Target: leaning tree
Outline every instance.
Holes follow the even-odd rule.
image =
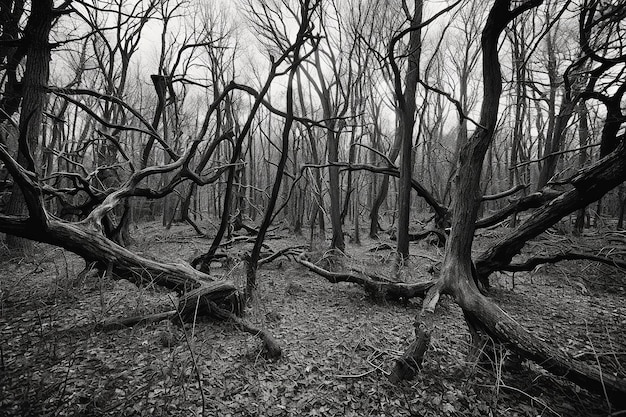
[[[180,293],[177,311],[165,312],[166,317],[191,318],[202,314],[220,318],[229,318],[240,324],[245,330],[262,338],[270,356],[280,356],[280,349],[269,335],[239,318],[243,305],[238,290],[231,281],[217,280],[185,263],[170,263],[141,256],[117,243],[109,226],[116,220],[114,210],[132,198],[159,199],[175,192],[181,184],[192,183],[199,187],[214,183],[225,175],[231,184],[238,165],[243,143],[259,108],[265,106],[269,111],[304,124],[319,124],[293,115],[291,107],[286,112],[270,105],[265,98],[270,87],[279,77],[289,74],[291,79],[300,60],[300,47],[315,39],[309,19],[318,2],[303,1],[298,11],[299,35],[278,55],[270,57],[270,65],[260,90],[232,81],[227,84],[204,109],[204,120],[181,153],[172,148],[148,117],[122,97],[84,87],[62,88],[49,85],[49,56],[54,47],[49,38],[52,26],[62,15],[77,13],[70,1],[55,7],[52,1],[32,2],[32,10],[27,16],[25,29],[10,41],[27,56],[27,69],[20,80],[24,85],[21,105],[14,108],[21,115],[15,148],[9,143],[0,143],[0,156],[24,202],[25,211],[0,214],[0,233],[59,246],[77,254],[85,260],[89,268],[97,268],[112,277],[124,278],[137,283],[160,285]],[[98,173],[112,166],[99,166],[96,157],[93,170],[88,169],[86,151],[83,163],[74,161],[59,151],[56,158],[68,160],[75,171],[59,172],[48,178],[42,176],[34,151],[41,142],[41,129],[46,95],[54,95],[74,105],[84,119],[90,119],[116,135],[108,134],[106,139],[113,145],[129,172],[128,178],[116,187],[98,188]],[[246,94],[253,98],[252,105],[239,132],[212,130],[221,104],[236,94]],[[143,162],[151,160],[144,151],[139,169],[125,151],[122,141],[125,132],[140,136],[145,143],[152,143],[151,151],[166,155],[169,163],[151,165]],[[56,200],[81,208],[71,219],[61,219],[50,202]],[[206,166],[207,162],[215,159],[215,151],[221,143],[231,144],[229,161],[224,165]],[[124,123],[119,123],[98,113],[97,107],[114,108]],[[79,5],[93,11],[102,9],[86,2]],[[194,49],[196,45],[190,44],[181,48],[181,52]],[[64,177],[63,187],[58,187],[55,178]],[[101,31],[96,30],[84,36],[102,36]],[[228,195],[224,198],[227,210],[231,200]],[[97,105],[88,105],[86,99],[95,100]],[[287,138],[291,131],[287,125],[284,132]],[[94,142],[89,142],[82,147],[97,146]],[[130,14],[124,10],[122,15],[130,19]],[[177,74],[167,74],[173,80]],[[158,104],[153,119],[158,116]]]
[[[565,377],[584,387],[607,395],[612,402],[623,402],[626,391],[626,381],[574,360],[528,331],[480,291],[475,280],[476,271],[473,267],[471,252],[481,196],[480,192],[481,174],[486,153],[494,135],[502,86],[498,48],[500,36],[509,23],[518,16],[540,5],[542,0],[532,0],[519,4],[506,0],[496,0],[492,6],[482,32],[481,45],[482,54],[483,92],[479,126],[460,150],[453,187],[451,227],[439,277],[426,294],[420,314],[416,321],[416,339],[397,363],[391,378],[398,380],[413,377],[418,370],[430,341],[433,325],[433,316],[440,297],[444,294],[450,295],[462,309],[471,335],[474,348],[478,351],[486,338],[490,338],[523,356],[536,362],[551,372]],[[532,217],[479,257],[477,268],[479,274],[487,274],[508,263],[523,246],[526,241],[544,231],[566,215],[596,200],[626,179],[626,147],[623,142],[623,136],[618,136],[619,128],[625,119],[618,107],[626,85],[620,76],[612,81],[613,87],[600,93],[593,89],[582,93],[581,99],[597,99],[606,106],[608,115],[602,134],[603,148],[608,149],[596,163],[580,171],[567,182],[568,189],[537,210]],[[615,50],[599,50],[597,45],[591,45],[592,34],[599,32],[607,34],[606,25],[615,25],[621,14],[599,9],[598,2],[586,2],[580,14],[581,40],[586,55],[580,59],[596,61],[596,67],[592,71],[596,79],[616,74],[609,69],[625,62],[623,54],[617,55]]]

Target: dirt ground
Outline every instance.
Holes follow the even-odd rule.
[[[374,300],[355,284],[331,284],[293,261],[283,257],[259,269],[259,299],[247,309],[246,319],[272,332],[285,351],[282,359],[275,361],[264,360],[259,339],[238,330],[230,323],[199,320],[182,328],[167,321],[110,331],[97,330],[102,321],[174,309],[177,295],[153,286],[139,288],[125,280],[116,281],[93,273],[79,274],[85,265],[78,257],[58,248],[38,244],[34,259],[3,259],[0,263],[0,416],[517,416],[594,416],[623,415],[610,407],[602,396],[594,395],[549,374],[531,362],[512,369],[501,353],[482,367],[466,360],[468,333],[459,308],[445,296],[438,306],[436,330],[421,373],[414,381],[393,386],[386,378],[396,359],[412,341],[413,323],[422,301],[397,302]],[[538,335],[605,372],[626,378],[626,279],[622,270],[583,261],[543,266],[530,273],[494,274],[492,296],[504,309]],[[199,237],[186,225],[174,225],[168,232],[154,222],[135,229],[133,250],[150,257],[172,262],[187,261],[206,250],[210,242]],[[349,244],[341,267],[354,266],[382,274],[391,274],[391,251],[369,251],[381,242],[364,239],[360,245]],[[413,244],[410,279],[430,278],[437,269],[441,250],[424,242]],[[227,249],[236,261],[214,266],[214,279],[228,279],[244,287],[243,267],[236,256],[250,248],[250,244],[239,244]],[[307,240],[278,229],[267,243],[271,251],[301,244]],[[545,236],[527,249],[534,253],[551,248],[558,236]],[[498,236],[497,230],[479,238],[482,246]],[[582,236],[577,242],[597,245],[604,240]]]

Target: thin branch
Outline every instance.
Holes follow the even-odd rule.
[[[482,201],[488,201],[497,200],[508,196],[514,194],[519,191],[525,189],[529,187],[529,184],[519,184],[516,186],[511,188],[511,189],[503,191],[499,193],[491,195],[485,195],[482,197]]]
[[[438,88],[431,86],[420,79],[418,79],[419,84],[428,90],[436,93],[443,96],[448,99],[452,103],[453,103],[456,108],[460,118],[470,121],[472,123],[477,127],[486,130],[486,128],[482,125],[469,116],[464,112],[462,104],[449,93],[442,90]]]
[[[530,164],[540,162],[551,157],[572,152],[575,152],[587,149],[592,147],[596,147],[601,145],[601,143],[597,143],[588,145],[574,149],[571,149],[554,152],[537,159],[525,161],[518,164],[514,166],[509,168],[509,170],[513,170]]]

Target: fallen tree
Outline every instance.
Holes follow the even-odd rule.
[[[477,221],[475,227],[478,228],[486,228],[497,224],[503,221],[510,216],[528,210],[538,208],[546,204],[563,193],[545,187],[543,190],[524,196],[509,202],[506,206],[494,213]]]
[[[626,269],[626,262],[608,257],[578,252],[566,252],[550,255],[532,257],[522,262],[516,263],[511,263],[498,270],[511,272],[530,271],[534,270],[539,265],[558,263],[559,262],[569,260],[586,260],[603,263],[603,264],[623,269]]]
[[[626,151],[622,135],[620,145],[616,150],[594,164],[581,170],[570,180],[571,188],[536,210],[531,217],[523,222],[506,236],[479,255],[476,260],[476,267],[480,276],[484,279],[493,272],[504,269],[521,250],[529,239],[536,237],[568,215],[598,200],[609,191],[613,189],[626,180]]]
[[[58,219],[44,208],[42,188],[35,173],[27,170],[15,161],[4,146],[0,145],[0,157],[25,197],[28,212],[28,216],[14,216],[0,215],[0,232],[61,247],[81,256],[87,263],[107,272],[113,278],[123,278],[139,285],[160,285],[180,294],[177,311],[159,313],[155,316],[129,318],[102,324],[103,329],[134,325],[155,320],[182,318],[188,320],[194,320],[200,316],[208,316],[216,319],[233,321],[240,329],[261,338],[268,357],[276,358],[281,355],[280,347],[270,334],[240,318],[243,310],[243,301],[236,286],[229,280],[216,280],[184,263],[167,263],[143,257],[107,238],[103,231],[103,220],[111,210],[124,199],[136,193],[136,187],[142,179],[157,172],[170,172],[185,165],[194,148],[179,160],[166,166],[145,168],[133,174],[127,182],[97,205],[83,221],[73,223]]]
[[[361,286],[373,297],[379,299],[408,299],[416,297],[423,298],[429,289],[433,286],[435,281],[431,280],[427,280],[417,283],[410,283],[398,282],[363,271],[349,272],[333,272],[319,266],[307,259],[307,253],[302,253],[296,259],[296,261],[310,270],[323,277],[331,283],[347,282],[357,284]]]

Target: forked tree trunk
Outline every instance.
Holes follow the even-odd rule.
[[[286,165],[287,164],[291,130],[294,121],[293,110],[294,105],[293,100],[293,84],[295,75],[299,64],[299,52],[304,42],[304,33],[308,28],[308,23],[301,25],[295,44],[293,63],[288,76],[286,95],[286,116],[282,134],[282,143],[280,151],[280,159],[276,169],[276,173],[270,197],[266,207],[264,217],[261,224],[251,253],[247,262],[246,285],[246,298],[253,299],[257,288],[256,275],[262,247],[266,233],[274,218],[274,211],[279,195]],[[308,15],[303,13],[303,19],[307,19]]]
[[[424,300],[422,310],[416,321],[416,339],[397,363],[390,377],[394,381],[413,377],[418,370],[429,343],[433,325],[433,313],[441,294],[450,294],[463,310],[475,344],[481,343],[478,339],[481,335],[490,336],[554,373],[568,378],[586,388],[605,393],[613,401],[624,401],[626,390],[626,382],[576,362],[531,334],[491,301],[479,292],[472,278],[471,250],[479,202],[480,176],[484,158],[492,138],[497,119],[499,99],[501,91],[501,75],[497,49],[499,36],[509,22],[523,12],[541,4],[541,0],[530,0],[511,10],[511,0],[495,0],[484,27],[481,43],[483,55],[483,101],[480,120],[481,126],[462,149],[459,157],[457,174],[454,181],[454,191],[452,205],[452,225],[439,280],[428,292]],[[580,180],[577,185],[593,188],[595,181]],[[574,197],[572,193],[565,193],[561,198]],[[554,201],[547,210],[554,205]]]

